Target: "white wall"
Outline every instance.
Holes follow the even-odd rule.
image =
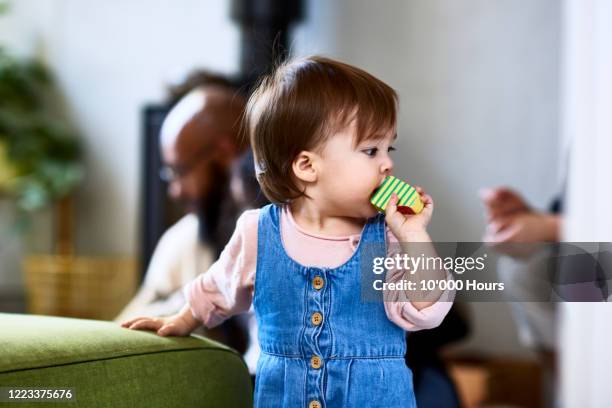
[[[137,251],[141,156],[140,112],[146,103],[162,100],[164,93],[164,84],[193,68],[204,67],[224,73],[235,73],[238,65],[238,32],[229,19],[229,1],[193,0],[170,1],[158,0],[20,0],[12,2],[12,11],[0,24],[0,43],[8,44],[18,53],[42,55],[54,74],[65,99],[68,111],[86,146],[86,180],[78,195],[78,250],[85,254],[133,254]]]
[[[612,163],[609,157],[612,146],[612,75],[612,3],[604,0],[581,1],[577,0],[567,0],[564,4],[563,93],[562,97],[564,117],[562,132],[572,146],[569,173],[568,208],[564,231],[564,240],[571,242],[590,242],[587,246],[593,247],[593,242],[612,242],[612,216],[610,212]],[[606,303],[564,303],[560,309],[560,347],[562,351],[560,362],[559,407],[610,407],[611,395],[609,373],[612,362],[610,317],[612,312],[611,296]]]
[[[386,81],[398,91],[400,99],[399,138],[395,173],[425,187],[433,196],[436,207],[430,230],[436,241],[479,241],[484,227],[482,211],[477,192],[480,187],[504,184],[517,188],[535,205],[544,208],[558,190],[558,147],[560,4],[557,0],[467,0],[455,1],[433,0],[388,0],[381,2],[362,0],[327,1],[313,0],[308,12],[313,21],[298,29],[293,48],[296,53],[323,53],[360,66]],[[509,310],[506,304],[471,304],[477,325],[467,348],[487,352],[525,354],[524,350],[519,346]],[[327,41],[328,36],[334,36],[332,43]]]

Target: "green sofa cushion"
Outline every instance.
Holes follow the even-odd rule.
[[[79,319],[13,314],[0,314],[0,386],[55,388],[73,388],[77,403],[67,405],[93,407],[129,407],[142,406],[153,407],[190,406],[213,407],[252,407],[252,388],[247,368],[239,355],[232,349],[199,336],[162,338],[152,332],[134,331],[122,328],[117,323]],[[51,403],[36,403],[35,407],[58,406]]]

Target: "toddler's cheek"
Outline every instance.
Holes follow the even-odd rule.
[[[367,218],[370,218],[375,216],[379,213],[378,210],[371,205],[367,212]]]

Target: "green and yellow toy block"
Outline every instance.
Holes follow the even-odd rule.
[[[388,176],[380,187],[374,193],[370,201],[378,210],[384,213],[388,203],[391,197],[392,193],[396,193],[399,199],[398,204],[398,211],[410,214],[410,213],[417,214],[423,210],[424,205],[419,194],[414,187],[403,181],[393,176]]]

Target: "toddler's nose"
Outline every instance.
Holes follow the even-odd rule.
[[[382,165],[381,169],[382,173],[386,175],[387,176],[392,174],[393,170],[394,163],[392,162],[394,161],[389,158],[387,158]]]

